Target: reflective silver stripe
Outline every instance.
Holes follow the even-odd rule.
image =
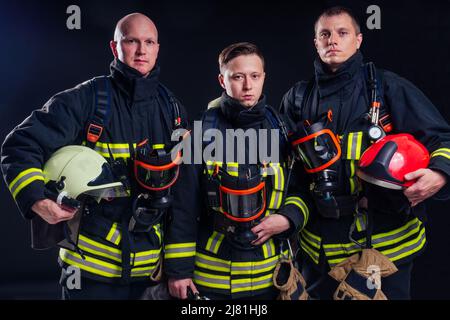
[[[449,159],[450,159],[450,149],[448,148],[440,148],[431,153],[431,158],[438,156],[441,156],[446,158]]]
[[[321,245],[321,241],[316,239],[305,229],[304,228],[300,234],[301,237],[305,239],[305,241],[309,243],[319,250]]]
[[[204,273],[194,272],[194,279],[197,281],[201,281],[212,284],[223,285],[229,287],[230,282],[229,279],[221,279],[219,278],[215,275],[208,275]]]
[[[264,263],[260,264],[253,264],[253,266],[250,262],[249,265],[240,266],[233,263],[232,262],[231,268],[231,272],[232,274],[237,273],[249,272],[251,274],[259,273],[262,269],[271,268],[275,268],[275,266],[278,261],[278,259],[273,259],[272,261],[268,261]]]
[[[236,166],[232,166],[228,164],[227,165],[226,171],[230,174],[233,173],[238,173],[238,167]]]
[[[151,274],[154,270],[156,266],[154,264],[153,266],[149,266],[149,267],[143,270],[132,270],[131,273],[132,276],[146,276]]]
[[[99,274],[103,276],[115,277],[121,275],[121,268],[117,267],[114,269],[108,267],[104,265],[98,264],[92,261],[87,261],[88,260],[93,260],[88,258],[87,257],[85,261],[81,258],[77,257],[77,255],[68,250],[62,249],[60,251],[60,258],[65,262],[71,265],[73,264],[89,272]]]
[[[119,230],[118,229],[118,224],[114,222],[106,238],[106,240],[107,240],[117,245],[119,244],[121,238],[121,234]]]
[[[169,244],[165,245],[165,252],[164,257],[165,259],[180,258],[184,258],[191,257],[195,256],[196,250],[196,244],[195,242],[192,242],[188,243],[181,243]]]
[[[361,153],[362,142],[363,132],[352,132],[348,134],[347,141],[347,159],[359,160]]]
[[[366,216],[363,214],[357,214],[356,218],[357,220],[357,231],[360,232],[365,231],[366,229]]]
[[[273,240],[271,239],[268,240],[270,241],[266,241],[262,246],[263,252],[264,253],[264,257],[267,258],[271,257],[275,255],[275,249],[273,244]]]
[[[210,252],[217,254],[217,253],[224,238],[224,234],[214,231],[213,233],[208,240],[207,244],[205,249]]]
[[[250,288],[266,284],[272,284],[273,282],[272,277],[269,277],[264,279],[256,281],[253,279],[248,279],[248,282],[236,283],[236,280],[232,280],[231,282],[232,288],[232,293],[234,289],[244,288],[246,287],[250,287]]]
[[[158,259],[157,259],[160,255],[160,254],[159,250],[158,252],[152,253],[145,255],[137,257],[135,254],[135,258],[134,261],[135,263],[140,262],[144,262],[150,260],[156,259],[155,264],[156,263]],[[152,260],[150,263],[153,262]]]
[[[17,180],[13,181],[14,182],[10,184],[10,191],[13,195],[15,197],[16,195],[20,190],[21,189],[27,185],[26,181],[31,179],[32,178],[37,176],[43,178],[39,180],[44,180],[44,176],[42,172],[43,171],[30,171],[30,172],[26,174]],[[19,190],[19,187],[23,187],[21,188]]]
[[[403,257],[413,253],[417,251],[424,245],[426,240],[426,236],[425,229],[422,229],[421,233],[420,238],[413,240],[413,243],[401,249],[401,250],[386,254],[385,254],[389,259],[393,260],[397,260]],[[385,250],[388,251],[390,250]]]
[[[230,268],[229,264],[225,262],[215,260],[211,260],[201,256],[199,254],[195,256],[196,263],[203,264],[207,266],[212,267],[211,269],[213,270],[217,270],[214,268],[222,268],[228,270],[229,273]]]
[[[309,218],[309,210],[307,206],[304,202],[300,197],[292,196],[287,198],[286,197],[285,205],[292,204],[297,205],[301,210],[304,216],[304,222],[302,227],[304,227],[306,224]]]
[[[80,248],[89,252],[89,249],[95,251],[90,253],[97,254],[96,252],[100,253],[99,256],[103,256],[103,254],[106,258],[110,258],[113,260],[120,262],[121,260],[121,254],[116,253],[106,249],[87,242],[85,241],[80,237],[79,238],[78,244],[83,248]]]
[[[374,235],[372,241],[373,246],[398,239],[405,235],[416,228],[420,227],[420,221],[416,218],[409,222],[416,221],[416,222],[410,225],[405,229],[393,234],[388,236],[383,236],[379,238],[376,238],[377,235]],[[329,247],[325,244],[323,245],[325,253],[340,252],[342,251],[344,253],[351,251],[358,250],[360,247],[355,244],[350,246],[344,246],[340,245],[339,247]],[[359,239],[360,241],[363,239]],[[376,246],[379,247],[381,246]]]
[[[283,194],[284,186],[284,177],[283,168],[277,163],[271,163],[269,167],[265,172],[271,175],[273,184],[273,189],[272,191],[268,208],[271,209],[276,209],[280,208]]]
[[[129,151],[129,147],[116,147],[115,144],[101,143],[97,143],[94,148],[95,151],[102,153],[109,154],[109,150],[110,149],[112,154],[127,154],[131,151]],[[109,149],[108,150],[108,145],[109,147]]]

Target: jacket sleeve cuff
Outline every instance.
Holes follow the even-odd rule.
[[[432,199],[440,201],[445,201],[450,199],[450,160],[446,156],[450,155],[450,153],[444,153],[439,149],[432,153],[429,166],[428,168],[432,170],[437,171],[445,175],[447,181],[445,185],[434,195],[433,195]],[[450,149],[445,149],[448,150]]]
[[[15,200],[20,211],[25,219],[32,219],[37,215],[31,209],[35,202],[41,200],[46,199],[44,192],[44,182],[41,180],[37,180],[32,182],[24,188],[15,196]]]
[[[189,257],[185,258],[165,259],[164,262],[164,271],[165,275],[169,278],[178,279],[182,279],[193,278],[194,274],[194,269],[195,257]]]

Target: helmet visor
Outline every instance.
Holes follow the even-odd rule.
[[[97,198],[105,199],[109,199],[119,197],[125,197],[129,196],[129,193],[124,186],[120,183],[115,183],[110,186],[103,186],[102,188],[94,189],[89,190],[83,193],[84,194]]]
[[[296,140],[292,142],[292,145],[297,154],[303,161],[306,172],[313,173],[326,169],[339,159],[341,155],[341,150],[340,145],[336,137],[330,129],[324,129]]]
[[[265,182],[263,181],[255,187],[247,190],[234,190],[220,185],[220,206],[223,212],[229,219],[240,222],[252,221],[258,218],[264,211],[266,206],[265,191]]]
[[[139,184],[143,187],[149,190],[154,191],[159,191],[164,190],[168,188],[174,184],[178,177],[179,171],[179,166],[173,162],[167,165],[160,166],[150,165],[145,163],[141,161],[135,161],[135,176]]]
[[[102,166],[102,170],[100,174],[94,179],[90,181],[87,185],[90,188],[82,193],[95,197],[100,198],[107,198],[124,197],[129,196],[128,190],[126,190],[125,186],[115,178],[113,173],[109,164],[105,162]]]

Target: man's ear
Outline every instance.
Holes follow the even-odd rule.
[[[357,49],[360,49],[361,43],[362,45],[363,38],[363,34],[361,33],[360,32],[357,36]]]
[[[224,77],[221,73],[220,75],[219,73],[218,78],[219,83],[223,89],[226,89],[224,81]]]
[[[315,36],[313,40],[314,41],[314,45],[317,51],[318,47],[317,40]]]
[[[113,40],[111,40],[110,43],[110,47],[113,54],[115,58],[118,58],[117,47],[117,42]]]

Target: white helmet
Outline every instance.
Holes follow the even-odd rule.
[[[128,193],[123,184],[115,178],[109,164],[103,157],[93,150],[84,146],[72,145],[61,148],[55,152],[45,164],[43,170],[45,183],[51,181],[56,182],[57,191],[60,195],[75,199],[81,195],[88,195],[99,201],[103,198],[110,198],[128,196]]]

